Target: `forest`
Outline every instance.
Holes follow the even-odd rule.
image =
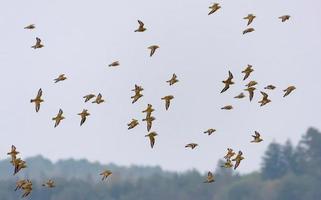
[[[20,178],[31,178],[33,183],[33,192],[25,199],[40,200],[133,200],[196,200],[312,200],[317,200],[321,198],[321,134],[317,129],[311,128],[302,136],[299,142],[295,145],[289,140],[282,144],[273,141],[268,147],[262,158],[260,170],[244,175],[240,175],[229,169],[221,168],[222,161],[218,162],[215,173],[215,182],[211,184],[203,184],[206,175],[194,170],[181,173],[164,171],[159,167],[148,167],[136,166],[122,167],[114,164],[104,165],[97,163],[91,163],[86,160],[62,160],[55,163],[41,156],[32,157],[26,160],[28,164],[28,168],[22,171],[16,176],[12,176],[12,167],[8,159],[0,161],[0,200],[13,200],[20,199],[22,193],[14,191],[16,182]],[[112,169],[113,174],[107,182],[102,182],[97,174],[104,168]],[[40,186],[48,177],[55,180],[57,186],[51,189]]]

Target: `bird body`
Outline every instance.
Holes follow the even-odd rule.
[[[228,148],[227,147],[227,151],[228,151],[226,155],[224,157],[225,159],[230,160],[236,153],[232,150],[234,149]]]
[[[245,97],[244,93],[242,91],[240,94],[234,97],[234,98],[241,99]]]
[[[251,142],[252,143],[259,143],[263,141],[263,139],[261,137],[260,132],[259,134],[256,130],[255,132],[255,135],[252,135],[253,139],[254,138]]]
[[[214,175],[210,172],[208,172],[207,177],[207,179],[203,182],[206,183],[210,183],[215,182],[214,177]]]
[[[283,97],[284,97],[288,96],[291,92],[295,90],[297,88],[294,86],[290,86],[282,91],[286,92],[285,93]]]
[[[223,110],[229,110],[233,109],[233,106],[232,105],[228,105],[221,108]]]
[[[263,94],[262,101],[261,99],[258,103],[262,104],[259,106],[262,106],[267,105],[265,104],[272,102],[270,101],[272,100],[268,99],[268,94],[264,92],[261,91],[262,96]]]
[[[215,12],[221,8],[221,5],[220,7],[219,3],[212,3],[214,4],[209,7],[210,11],[208,14],[209,15],[213,14]]]
[[[138,20],[139,25],[138,29],[135,30],[135,32],[143,32],[147,30],[144,26],[144,23],[140,20]]]
[[[36,38],[36,44],[30,47],[35,49],[44,47],[43,43],[42,45],[41,43],[41,39],[37,37]]]
[[[242,19],[244,19],[248,20],[247,26],[251,24],[256,17],[256,16],[252,14],[248,14],[247,16]]]
[[[113,62],[107,66],[111,67],[115,67],[120,65],[119,61],[115,61]]]
[[[150,131],[151,127],[152,129],[152,124],[153,122],[156,118],[152,116],[147,116],[146,118],[141,121],[146,121],[147,125],[147,131]]]
[[[186,145],[185,148],[189,148],[193,149],[199,145],[195,143],[190,143]]]
[[[243,80],[246,80],[249,76],[254,70],[252,67],[253,66],[248,64],[247,67],[241,72],[245,74]]]
[[[86,94],[83,98],[85,99],[85,103],[89,101],[97,95],[92,94],[88,94],[87,96]]]
[[[227,161],[220,167],[228,168],[232,168],[233,166],[233,164],[231,160],[229,159],[225,160]]]
[[[154,54],[157,48],[158,50],[159,46],[157,45],[151,45],[153,46],[149,46],[148,49],[150,49],[150,56],[151,58]]]
[[[246,85],[244,86],[247,86],[248,88],[251,87],[252,87],[258,84],[256,81],[251,81]]]
[[[253,28],[248,28],[243,31],[243,35],[254,31],[256,30]]]
[[[216,131],[216,129],[211,128],[205,131],[203,132],[206,134],[210,135]]]
[[[111,174],[112,176],[112,172],[110,170],[106,170],[101,173],[100,174],[102,177],[102,181],[106,180]]]
[[[88,115],[89,117],[90,114],[87,109],[82,109],[84,110],[80,113],[77,114],[80,115],[81,119],[80,125],[81,127],[86,120]]]
[[[139,125],[139,124],[138,120],[134,119],[133,118],[131,122],[127,124],[128,128],[128,130],[132,129],[138,125]]]
[[[35,26],[35,24],[31,24],[23,28],[25,29],[29,29],[29,30],[37,28]]]
[[[280,16],[279,19],[281,19],[282,22],[284,22],[290,19],[291,16],[289,15],[282,15],[284,16]]]
[[[170,105],[171,100],[175,98],[174,97],[173,95],[170,95],[166,96],[160,99],[165,101],[165,108],[167,111]]]
[[[264,89],[273,90],[276,88],[274,85],[269,85],[265,87],[264,88]]]
[[[239,166],[241,162],[244,158],[242,155],[243,155],[242,151],[239,151],[237,156],[233,159],[231,160],[236,162],[234,166],[234,170]]]
[[[234,84],[233,80],[232,82],[233,76],[233,74],[229,71],[228,73],[229,75],[227,79],[223,81],[222,81],[225,85],[226,86],[222,89],[221,93],[222,93],[229,89],[230,85]]]
[[[59,109],[59,111],[57,115],[55,116],[57,117],[54,117],[51,119],[55,121],[55,125],[54,126],[55,128],[60,124],[61,120],[65,119],[65,117],[63,115],[63,110],[61,109]]]
[[[247,88],[244,90],[249,92],[249,98],[251,102],[254,96],[254,90],[256,90],[256,88],[254,87],[251,87]]]
[[[151,147],[152,149],[155,143],[155,138],[158,134],[156,132],[152,132],[146,135],[145,136],[145,137],[149,137]]]
[[[155,111],[152,106],[151,104],[148,104],[146,109],[142,111],[142,113],[146,113],[146,118],[152,117],[151,116],[152,112]]]
[[[59,78],[54,79],[55,83],[66,80],[68,78],[64,76],[66,75],[64,74],[62,74],[57,77]]]
[[[53,180],[49,179],[46,183],[42,184],[43,187],[54,188],[55,186],[55,182]]]
[[[99,104],[105,102],[104,98],[103,100],[102,97],[101,93],[99,93],[96,98],[92,103],[94,103]]]
[[[42,94],[42,90],[41,87],[38,91],[37,96],[36,95],[35,99],[31,99],[30,101],[31,103],[35,103],[35,109],[37,113],[40,109],[40,104],[45,101],[42,99],[41,98]]]
[[[175,73],[173,74],[171,79],[165,82],[169,83],[170,86],[180,81],[178,80],[176,74]]]

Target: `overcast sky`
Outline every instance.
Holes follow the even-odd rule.
[[[320,80],[321,52],[320,0],[286,0],[256,1],[252,0],[232,1],[219,1],[222,7],[217,13],[208,16],[210,1],[180,0],[135,0],[94,1],[76,0],[38,0],[20,1],[3,1],[0,10],[1,38],[0,55],[1,77],[0,81],[1,103],[0,159],[4,159],[11,145],[15,143],[23,158],[40,154],[55,161],[62,158],[84,158],[105,163],[111,162],[122,165],[159,165],[168,170],[183,170],[195,168],[203,171],[214,169],[218,160],[224,156],[227,147],[243,151],[245,158],[238,170],[243,173],[259,169],[262,156],[268,144],[273,141],[284,142],[288,137],[296,143],[310,125],[321,129],[320,112],[321,85]],[[156,118],[152,130],[158,133],[154,149],[150,148],[148,139],[143,136],[148,133],[144,122],[134,129],[128,132],[126,124],[133,118],[141,120],[144,116],[141,112],[150,102],[156,110],[153,114]],[[251,79],[260,83],[252,103],[247,98],[239,100],[233,99]],[[268,84],[274,84],[278,89],[269,92],[272,103],[261,108],[257,102],[261,97],[258,91]],[[101,92],[107,103],[100,104],[84,103],[82,97],[87,94]],[[29,99],[34,98],[39,88],[43,89],[44,102],[38,114],[33,107]],[[247,22],[241,18],[253,12],[257,17],[251,26],[257,31],[242,36]],[[135,84],[142,85],[144,97],[132,106],[130,97]],[[228,70],[232,71],[236,83],[227,92],[219,94],[224,85],[221,81],[227,78]],[[66,118],[56,129],[51,118],[57,114],[59,107],[63,109]],[[247,81],[243,82],[241,72],[247,64],[252,64],[255,70]],[[80,119],[77,114],[85,107],[91,113],[83,127],[79,126]],[[264,143],[250,144],[251,136],[256,129],[263,135]],[[164,102],[159,99],[166,95],[175,95],[169,111],[165,111]],[[133,33],[138,26],[137,19],[144,21],[147,31],[143,33]],[[298,89],[284,99],[282,90],[294,84]],[[36,37],[40,37],[45,47],[41,49],[31,49]],[[147,47],[154,44],[159,44],[160,48],[151,59]],[[69,78],[64,82],[54,84],[53,79],[63,72]],[[180,82],[170,87],[166,82],[175,72]],[[183,148],[186,144],[192,142],[198,143],[200,147],[193,150]],[[292,16],[288,22],[282,24],[278,17],[287,14]],[[107,68],[108,64],[119,59],[121,66],[117,68]],[[218,131],[210,137],[202,133],[209,128],[214,128]],[[224,111],[219,108],[228,104],[235,106],[233,111]],[[33,22],[37,29],[27,31],[23,27]]]

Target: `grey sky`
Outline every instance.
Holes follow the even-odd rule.
[[[1,43],[0,52],[1,79],[0,90],[2,94],[0,110],[1,114],[1,131],[0,158],[4,158],[11,144],[15,144],[24,157],[41,154],[54,160],[62,158],[87,158],[92,161],[109,162],[124,165],[134,164],[151,165],[161,165],[164,169],[181,170],[196,168],[202,170],[214,169],[218,159],[223,157],[227,147],[243,151],[246,158],[239,169],[242,173],[258,169],[262,155],[268,143],[274,140],[282,142],[289,138],[296,142],[309,126],[321,127],[319,116],[321,110],[320,99],[321,34],[320,15],[321,2],[317,0],[303,1],[296,0],[270,1],[220,1],[223,8],[211,16],[207,16],[210,1],[181,0],[171,1],[130,0],[116,1],[53,0],[49,1],[30,0],[26,1],[3,1],[0,9]],[[251,104],[247,99],[237,100],[233,99],[251,79],[258,81],[260,90],[268,84],[276,84],[277,90],[269,92],[273,103],[261,108],[257,103],[261,95],[257,92]],[[153,129],[159,134],[154,149],[150,149],[148,141],[144,136],[147,132],[145,123],[141,122],[139,127],[128,132],[126,124],[133,117],[141,120],[144,116],[141,112],[149,102],[154,105],[156,118]],[[82,95],[102,92],[107,102],[99,105],[83,102]],[[39,113],[35,113],[34,108],[30,101],[42,87],[45,101]],[[132,106],[130,97],[135,83],[144,86],[144,97]],[[236,83],[224,94],[219,93],[223,86],[221,81],[227,77],[228,69],[233,72]],[[246,21],[241,18],[253,12],[257,17],[252,26],[256,31],[243,36],[242,32],[246,27]],[[66,119],[54,130],[51,118],[58,113],[59,108],[63,108]],[[79,127],[79,115],[75,115],[84,108],[88,108],[91,114],[83,127]],[[255,71],[246,82],[242,81],[241,71],[248,64],[252,64]],[[248,143],[254,130],[261,132],[265,141],[258,145]],[[160,98],[170,94],[175,96],[169,111],[165,111],[164,105]],[[284,100],[281,90],[292,84],[298,89]],[[137,19],[143,20],[148,30],[143,33],[133,33],[137,26]],[[165,83],[175,72],[181,82],[171,88]],[[30,48],[35,42],[35,37],[40,37],[46,47],[35,50]],[[147,47],[154,44],[161,45],[154,57],[150,58]],[[54,84],[52,79],[64,72],[68,78],[65,82]],[[184,145],[191,142],[199,143],[200,147],[193,151],[185,149]],[[292,15],[290,21],[281,24],[278,17],[285,14]],[[107,68],[108,63],[120,59],[121,66],[117,68]],[[208,136],[201,132],[211,127],[218,129],[214,135]],[[225,104],[231,104],[236,108],[232,111],[219,110]],[[31,23],[36,23],[36,30],[29,31],[22,28]]]

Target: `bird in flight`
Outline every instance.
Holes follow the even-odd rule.
[[[80,125],[81,127],[86,120],[88,115],[89,117],[90,114],[87,109],[82,109],[84,110],[80,113],[77,114],[80,115],[81,119]]]
[[[254,96],[254,90],[256,90],[256,88],[254,87],[251,87],[247,88],[244,90],[249,92],[249,98],[251,102]]]
[[[36,38],[36,44],[30,47],[35,49],[44,47],[43,43],[42,45],[41,43],[41,39],[37,37]]]
[[[151,131],[150,130],[152,127],[152,123],[156,118],[152,116],[147,116],[146,118],[141,121],[146,121],[147,125],[147,131]]]
[[[63,110],[61,109],[59,109],[59,111],[57,115],[55,116],[57,117],[53,117],[52,120],[55,121],[55,125],[54,126],[55,128],[60,124],[61,120],[65,119],[65,117],[63,115]]]
[[[202,133],[206,134],[210,135],[216,131],[216,129],[211,128],[207,130]]]
[[[120,65],[120,62],[119,61],[115,61],[113,62],[107,66],[111,67],[115,67]]]
[[[102,177],[102,181],[106,180],[111,174],[112,176],[112,172],[110,170],[106,170],[101,173],[100,174]]]
[[[167,111],[170,105],[171,100],[175,98],[174,97],[173,95],[170,95],[163,97],[160,99],[165,101],[165,108]]]
[[[89,101],[97,95],[92,94],[88,94],[87,96],[86,94],[83,98],[85,99],[85,103]]]
[[[247,86],[248,88],[254,86],[258,84],[256,81],[251,81],[246,85],[244,86]]]
[[[31,24],[25,27],[24,28],[24,29],[28,29],[31,30],[36,28],[35,25],[36,24]]]
[[[130,99],[133,99],[132,103],[134,103],[138,100],[144,95],[140,93],[142,92],[141,91],[145,90],[142,88],[142,87],[135,84],[135,89],[133,89],[131,90],[135,92],[135,95],[130,97],[132,98]]]
[[[236,154],[233,149],[229,148],[227,148],[227,154],[223,157],[228,160],[230,159]]]
[[[102,97],[101,93],[99,93],[96,98],[92,103],[96,103],[99,104],[105,102],[104,98],[103,100]]]
[[[244,158],[242,155],[243,155],[242,151],[239,151],[237,156],[233,159],[231,160],[236,162],[234,167],[234,171],[237,167],[238,169],[238,165],[239,166],[241,162]]]
[[[35,103],[35,109],[37,113],[40,109],[40,104],[45,101],[42,99],[41,98],[42,94],[42,90],[41,87],[38,91],[37,96],[35,98],[30,100],[31,103]]]
[[[55,80],[54,78],[55,83],[66,80],[68,78],[64,76],[66,75],[64,74],[60,74]]]
[[[255,135],[252,135],[253,139],[254,138],[251,142],[252,143],[259,143],[263,141],[263,139],[261,137],[260,133],[256,131],[255,130]]]
[[[169,83],[170,86],[180,81],[178,80],[176,74],[175,73],[173,74],[171,79],[165,82]]]
[[[261,91],[262,96],[263,94],[262,101],[261,99],[258,103],[262,104],[259,106],[262,106],[267,105],[265,104],[272,102],[270,101],[272,100],[268,99],[268,94],[264,92]]]
[[[241,99],[245,97],[244,93],[242,91],[240,94],[234,97],[234,98]]]
[[[245,69],[241,72],[245,74],[243,80],[246,80],[249,76],[254,70],[253,68],[252,70],[252,65],[250,65],[248,64],[246,68],[247,69]]]
[[[274,90],[276,87],[273,85],[266,85],[268,86],[264,87],[264,89],[270,90]]]
[[[221,8],[222,7],[218,4],[220,3],[213,3],[213,5],[209,6],[210,12],[207,14],[209,15],[213,14],[215,12]]]
[[[145,137],[149,137],[151,147],[152,149],[155,143],[155,138],[158,134],[156,132],[152,132],[146,135],[145,136]]]
[[[228,77],[226,80],[222,81],[225,85],[221,92],[222,93],[229,89],[230,85],[234,84],[233,80],[232,82],[233,76],[233,75],[229,70],[228,72],[229,76]]]
[[[230,159],[226,159],[226,162],[220,167],[228,168],[232,168],[233,166],[233,164],[231,160]]]
[[[151,117],[151,113],[154,111],[155,111],[152,106],[151,104],[148,104],[146,109],[142,111],[142,113],[146,113],[146,118]]]
[[[233,106],[232,105],[228,105],[221,108],[223,110],[229,110],[233,109]]]
[[[289,86],[289,87],[283,90],[283,92],[285,92],[284,96],[282,97],[284,97],[288,96],[291,92],[295,90],[297,88],[294,86]]]
[[[53,180],[49,179],[48,181],[41,185],[44,187],[53,188],[55,187],[55,184]]]
[[[247,26],[249,26],[253,21],[256,17],[256,16],[252,14],[248,14],[247,16],[242,19],[248,20]]]
[[[132,129],[138,125],[139,125],[139,123],[137,119],[132,119],[131,122],[130,122],[127,124],[128,128],[128,130]]]
[[[138,20],[139,25],[138,29],[135,30],[135,32],[143,32],[147,30],[144,26],[144,23],[140,20]]]
[[[157,45],[151,45],[153,46],[149,46],[148,48],[150,51],[150,56],[151,58],[154,54],[157,48],[158,50],[159,46]]]
[[[199,145],[195,143],[190,143],[186,145],[185,148],[189,148],[193,149]]]
[[[254,31],[256,30],[253,28],[248,28],[243,31],[243,35]]]
[[[210,172],[208,172],[206,180],[205,179],[204,183],[210,183],[215,182],[214,177],[214,175]]]
[[[284,22],[290,19],[291,16],[289,15],[282,15],[284,16],[280,16],[279,19],[281,19],[282,22]]]

